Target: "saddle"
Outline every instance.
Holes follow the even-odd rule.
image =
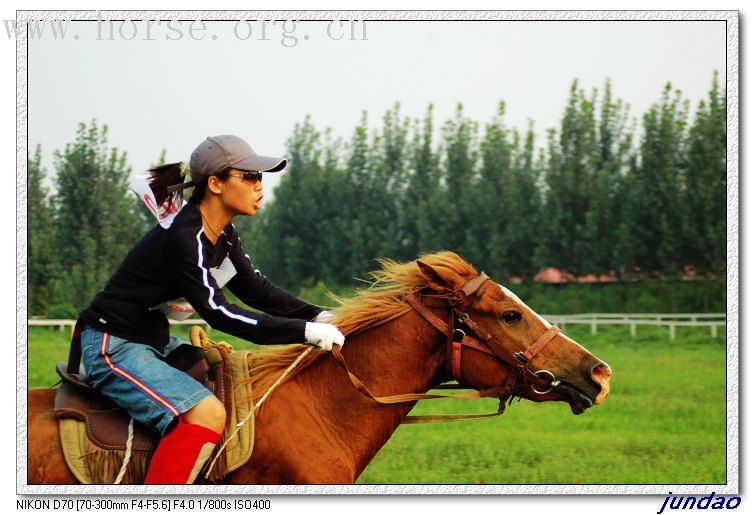
[[[75,329],[68,363],[58,363],[56,370],[63,381],[55,397],[54,414],[59,418],[60,436],[67,464],[79,481],[85,484],[114,482],[124,462],[128,448],[128,461],[122,483],[142,483],[150,458],[159,441],[159,435],[137,421],[132,421],[127,412],[94,390],[80,371],[80,343]],[[222,402],[228,415],[224,434],[235,428],[235,424],[249,412],[251,401],[249,351],[233,352],[231,346],[224,342],[216,343],[209,340],[201,328],[193,327],[190,332],[191,346],[181,346],[167,357],[166,362],[185,372],[204,385]],[[234,437],[238,442],[228,446],[209,476],[210,481],[219,481],[229,472],[247,461],[251,455],[253,440],[253,421],[250,428]],[[129,447],[128,442],[130,432],[132,440]]]

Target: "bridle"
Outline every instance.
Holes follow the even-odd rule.
[[[458,307],[464,303],[467,298],[476,294],[489,278],[484,272],[467,282],[449,299],[441,299],[441,304],[431,306],[424,303],[413,293],[406,298],[415,311],[442,333],[446,335],[447,343],[446,367],[448,376],[462,385],[466,384],[461,371],[462,348],[466,347],[495,357],[509,365],[513,370],[508,376],[504,384],[482,391],[489,396],[512,398],[525,396],[531,388],[535,394],[544,395],[560,384],[553,373],[543,369],[535,371],[531,368],[531,361],[560,331],[557,326],[551,326],[531,345],[513,351],[481,327],[466,313],[460,311]],[[430,311],[430,307],[445,309],[449,311],[449,322],[447,323]],[[465,326],[469,331],[459,328],[457,324]],[[478,337],[468,336],[467,331]]]
[[[346,371],[353,385],[363,394],[382,404],[396,404],[426,399],[445,398],[474,398],[491,397],[500,399],[497,413],[478,415],[407,416],[403,423],[435,422],[489,417],[503,414],[507,403],[511,404],[515,397],[522,398],[531,390],[536,394],[545,395],[561,383],[549,370],[532,370],[531,361],[561,330],[553,325],[537,338],[531,345],[512,350],[496,339],[459,308],[467,298],[476,294],[489,278],[484,272],[467,282],[449,298],[440,298],[438,303],[426,303],[416,294],[411,294],[406,297],[408,304],[423,318],[447,337],[446,369],[448,377],[457,380],[458,385],[441,385],[433,389],[467,389],[461,370],[462,349],[466,347],[492,356],[509,365],[513,369],[503,384],[475,392],[452,395],[426,393],[422,394],[412,393],[388,396],[376,396],[355,376],[348,369],[339,348],[334,346],[332,355]],[[432,312],[430,307],[449,311],[449,319],[447,323]],[[476,338],[469,335],[456,324],[464,325]]]

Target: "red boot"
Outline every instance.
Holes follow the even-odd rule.
[[[210,429],[200,425],[184,423],[180,417],[175,426],[167,431],[160,441],[158,446],[153,455],[143,484],[191,484],[212,452],[221,435]]]

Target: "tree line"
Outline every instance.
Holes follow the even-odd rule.
[[[690,118],[690,103],[668,83],[657,101],[641,117],[639,135],[626,103],[614,97],[610,80],[599,90],[584,91],[574,80],[559,127],[548,131],[545,143],[537,145],[532,121],[524,132],[508,125],[503,101],[485,124],[467,117],[461,104],[437,132],[432,104],[420,120],[403,116],[398,104],[384,114],[379,128],[371,129],[365,112],[347,142],[315,127],[309,116],[295,126],[287,144],[288,165],[273,199],[257,216],[234,221],[255,264],[274,282],[294,291],[322,282],[331,287],[352,285],[375,267],[378,256],[407,261],[427,252],[450,249],[499,280],[531,280],[542,268],[553,267],[574,276],[611,274],[620,280],[679,277],[693,271],[697,277],[720,277],[726,269],[726,158],[725,93],[714,72],[711,88]],[[39,147],[28,159],[28,282],[30,315],[73,316],[100,290],[134,243],[156,222],[126,188],[131,171],[124,153],[108,144],[107,127],[80,124],[74,142],[54,154],[54,192],[47,191]]]

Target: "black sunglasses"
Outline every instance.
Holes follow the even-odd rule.
[[[256,171],[235,171],[228,174],[230,175],[242,179],[249,182],[262,182],[262,172]],[[237,172],[241,175],[236,175]]]

